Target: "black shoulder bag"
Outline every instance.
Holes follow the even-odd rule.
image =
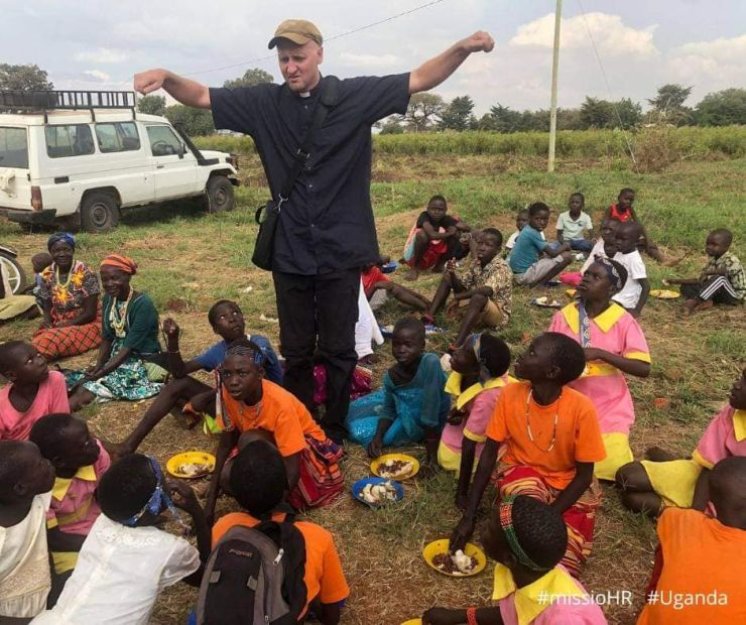
[[[329,111],[336,104],[339,80],[334,76],[328,76],[322,79],[321,91],[313,115],[312,123],[308,129],[301,145],[296,152],[292,168],[278,197],[277,202],[273,199],[256,210],[255,219],[259,225],[259,229],[252,258],[252,262],[261,269],[271,270],[275,237],[281,211],[283,205],[288,199],[296,180],[309,158],[314,134],[322,125]]]

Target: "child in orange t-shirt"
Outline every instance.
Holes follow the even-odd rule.
[[[325,505],[337,496],[343,488],[343,477],[337,463],[344,451],[327,437],[302,403],[290,393],[278,385],[264,379],[264,354],[258,346],[245,339],[239,339],[229,346],[219,372],[219,387],[192,400],[192,409],[213,414],[221,434],[216,456],[216,466],[207,496],[206,515],[211,519],[220,488],[229,492],[228,479],[230,468],[229,456],[234,448],[240,449],[253,439],[262,438],[275,444],[285,462],[290,490],[288,501],[297,509]],[[212,407],[208,405],[212,398],[216,400]]]
[[[744,582],[743,564],[746,560],[746,456],[733,456],[718,462],[709,474],[710,499],[718,518],[713,518],[697,510],[671,507],[665,509],[658,520],[657,529],[660,543],[656,555],[656,564],[647,595],[648,600],[636,625],[701,625],[732,625],[746,622],[746,598]]]
[[[531,496],[551,504],[561,512],[568,528],[568,549],[561,563],[576,577],[591,549],[596,510],[600,504],[600,491],[593,479],[594,463],[604,459],[605,452],[595,409],[589,399],[566,385],[580,376],[586,366],[583,349],[573,339],[558,333],[548,332],[537,337],[515,364],[514,374],[525,382],[508,385],[503,389],[486,430],[487,439],[469,492],[466,510],[451,538],[451,550],[462,548],[473,532],[476,513],[498,457],[499,446],[505,444],[496,481],[500,497],[521,494]]]
[[[287,477],[284,464],[278,450],[265,441],[257,440],[249,443],[241,450],[232,463],[229,479],[231,490],[245,512],[234,512],[220,518],[212,528],[213,547],[229,529],[238,525],[256,527],[264,518],[280,522],[286,517],[281,510],[286,489]],[[298,616],[298,622],[303,622],[309,607],[323,625],[337,625],[340,618],[340,608],[350,593],[331,533],[320,526],[306,521],[298,521],[293,524],[300,531],[305,543],[305,570],[303,579],[306,587],[306,603]],[[294,554],[287,554],[292,562]]]

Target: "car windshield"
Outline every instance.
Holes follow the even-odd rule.
[[[26,128],[0,127],[0,168],[17,168],[28,169],[28,153]]]

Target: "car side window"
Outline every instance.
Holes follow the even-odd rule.
[[[163,125],[152,125],[147,127],[147,131],[153,156],[162,156],[179,154],[182,150],[183,144],[170,127]]]
[[[123,122],[119,123],[100,123],[96,124],[96,135],[100,151],[106,153],[139,150],[141,144],[136,124],[131,122]]]
[[[94,143],[92,133],[90,127],[84,124],[77,124],[75,125],[49,125],[45,127],[45,137],[47,153],[50,158],[55,158],[76,156],[94,154]]]

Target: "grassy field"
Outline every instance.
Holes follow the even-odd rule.
[[[678,261],[673,267],[647,264],[654,289],[665,276],[696,275],[704,262],[703,245],[707,230],[728,225],[735,233],[734,251],[746,261],[746,222],[742,205],[746,158],[677,163],[662,173],[638,175],[607,162],[578,155],[562,160],[557,174],[540,173],[541,161],[536,155],[412,155],[386,153],[376,157],[372,190],[382,252],[398,258],[411,223],[431,195],[442,192],[450,201],[450,210],[476,226],[497,226],[507,235],[514,230],[514,210],[539,199],[554,207],[554,219],[572,191],[585,192],[588,208],[596,219],[624,185],[638,189],[637,211],[668,258]],[[209,217],[193,206],[171,206],[128,213],[117,230],[104,236],[79,235],[78,258],[95,265],[104,254],[115,251],[133,256],[142,267],[134,280],[135,289],[149,291],[163,316],[173,316],[183,328],[182,353],[194,354],[214,341],[205,314],[213,300],[224,296],[241,302],[250,332],[266,334],[277,344],[278,324],[260,319],[277,317],[270,277],[249,264],[254,235],[253,210],[267,195],[255,155],[244,157],[238,210]],[[473,579],[450,580],[428,569],[419,554],[424,543],[447,535],[458,518],[453,505],[454,480],[443,473],[432,480],[408,482],[404,503],[394,509],[373,512],[345,497],[330,507],[308,515],[334,532],[352,592],[342,622],[351,625],[395,625],[433,605],[461,606],[488,602],[492,576],[487,572]],[[746,360],[746,318],[743,309],[717,309],[684,320],[678,313],[678,302],[650,300],[641,321],[650,344],[654,365],[650,379],[629,381],[638,411],[631,444],[638,455],[653,443],[687,455],[713,412],[724,402],[729,387]],[[633,605],[610,606],[605,610],[611,624],[630,625],[635,619],[652,564],[655,536],[651,522],[623,511],[613,490],[607,487],[597,526],[595,546],[582,580],[594,592],[627,590],[633,593]],[[527,304],[535,294],[517,290],[514,297],[514,317],[503,335],[517,355],[531,337],[547,327],[552,312]],[[131,429],[148,404],[144,402],[91,406],[84,412],[96,434],[116,441]],[[169,416],[141,446],[164,462],[173,453],[191,448],[211,449],[215,443],[200,433],[183,431]],[[183,623],[197,593],[179,585],[163,594],[151,622],[156,625]],[[22,234],[16,225],[1,222],[0,240],[17,247],[29,272],[29,256],[43,249],[48,233]],[[348,484],[370,473],[362,450],[348,445],[344,467]],[[31,336],[35,322],[22,322],[0,328],[0,341]],[[392,361],[388,343],[377,350],[376,379]],[[438,277],[424,274],[415,288],[432,296]],[[382,311],[385,324],[406,313],[391,303]],[[442,351],[449,336],[432,339],[428,348]],[[91,354],[72,360],[71,365],[89,364],[96,356]],[[233,503],[223,499],[218,513],[233,509]],[[656,409],[655,398],[668,398],[668,406]],[[561,289],[542,292],[564,300]]]

